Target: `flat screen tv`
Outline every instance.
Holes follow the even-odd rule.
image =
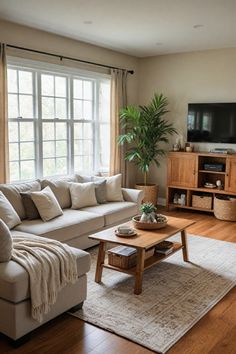
[[[190,142],[201,142],[224,143],[236,143],[236,103],[189,103],[188,106],[187,129],[187,140]]]

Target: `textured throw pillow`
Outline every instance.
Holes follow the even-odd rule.
[[[88,182],[86,183],[72,183],[70,184],[70,188],[72,203],[72,209],[79,209],[84,207],[97,205],[97,202],[95,192],[95,186],[93,182]]]
[[[106,180],[100,180],[102,181],[98,181],[94,182],[95,188],[95,193],[97,201],[99,204],[103,204],[107,202],[106,195]]]
[[[50,188],[51,187],[47,187],[42,190],[43,191],[36,192],[32,192],[31,195],[33,201],[43,221],[48,221],[54,218],[63,214],[63,212],[55,196]]]
[[[30,220],[39,219],[40,217],[40,215],[32,199],[31,192],[23,192],[25,193],[20,193],[24,207],[26,216],[26,218]]]
[[[10,203],[3,193],[0,190],[0,217],[5,223],[8,227],[10,229],[14,228],[17,225],[21,223],[21,221],[18,215],[15,210]]]
[[[121,184],[122,182],[122,175],[120,174],[117,175],[109,177],[106,177],[106,197],[107,201],[124,201],[123,197]],[[105,178],[103,177],[95,177],[95,181],[99,181],[100,180]]]
[[[6,262],[10,260],[12,255],[12,237],[8,227],[7,226],[3,221],[3,220],[0,219],[0,262]]]

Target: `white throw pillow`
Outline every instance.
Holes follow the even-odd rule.
[[[11,204],[2,192],[0,190],[0,217],[8,227],[10,229],[14,228],[17,225],[21,223],[21,221],[18,215],[15,210]]]
[[[7,225],[0,219],[0,262],[6,262],[10,260],[12,255],[12,237],[9,229]]]
[[[38,192],[31,192],[32,199],[43,221],[48,221],[54,218],[63,214],[63,212],[57,200],[50,187],[48,186],[42,190]]]
[[[106,180],[106,197],[107,201],[124,201],[121,184],[122,184],[122,175],[120,174],[117,175],[108,177],[105,178]],[[104,177],[96,177],[95,180],[99,180],[103,178],[104,179]]]
[[[70,188],[72,204],[72,209],[79,209],[85,207],[97,205],[97,202],[95,192],[95,187],[94,183],[90,182],[86,182],[88,183],[70,183]]]

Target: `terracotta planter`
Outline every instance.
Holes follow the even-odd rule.
[[[136,184],[135,187],[136,189],[143,190],[144,192],[144,197],[142,203],[150,202],[154,204],[155,205],[157,205],[158,191],[159,186],[155,184],[146,184],[148,185],[140,184]]]

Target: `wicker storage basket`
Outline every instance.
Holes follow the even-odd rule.
[[[201,195],[192,195],[192,207],[198,208],[207,209],[211,210],[212,208],[212,198],[211,196]]]
[[[112,251],[112,249],[108,251],[108,264],[112,266],[117,267],[124,269],[128,269],[136,265],[137,261],[137,253],[133,254],[129,256],[125,256],[117,254],[114,248],[114,251]],[[149,258],[154,255],[155,248],[151,248],[151,249],[146,250],[145,255],[145,260]]]
[[[157,205],[158,191],[159,186],[155,184],[149,185],[140,184],[136,184],[135,187],[135,188],[139,190],[143,190],[144,192],[144,197],[142,201],[142,203],[150,202],[154,205]]]
[[[217,219],[229,221],[236,221],[236,199],[234,198],[228,198],[216,196],[214,199],[214,214]]]

